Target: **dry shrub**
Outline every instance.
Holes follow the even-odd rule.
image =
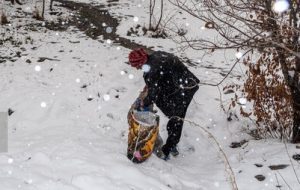
[[[286,84],[281,72],[278,55],[270,49],[269,52],[262,53],[262,54],[258,61],[254,64],[249,61],[245,61],[245,64],[248,66],[249,70],[247,73],[248,77],[244,85],[244,89],[246,97],[248,101],[253,101],[253,114],[257,118],[256,122],[259,130],[262,135],[276,137],[274,138],[288,139],[291,137],[293,122],[293,116],[292,99],[290,90]]]
[[[40,14],[40,12],[36,6],[35,9],[33,12],[33,18],[34,18],[41,21],[42,20],[44,20],[43,16]]]
[[[0,20],[1,22],[0,21],[1,25],[3,25],[10,23],[9,22],[5,13],[3,12],[2,12]]]
[[[255,117],[256,125],[257,129],[256,133],[261,137],[270,137],[284,139],[290,139],[292,134],[293,120],[293,102],[291,93],[286,83],[282,74],[278,55],[274,49],[271,48],[261,53],[260,58],[254,63],[248,58],[244,60],[244,63],[248,69],[246,73],[247,78],[243,86],[233,85],[226,86],[223,90],[231,89],[235,91],[242,91],[243,96],[249,101],[253,103],[252,112],[245,111],[241,106],[240,109],[240,115],[247,118]],[[236,93],[234,98],[232,100],[229,109],[233,109],[238,103],[238,96]],[[292,68],[293,63],[293,59],[289,60],[289,64]]]

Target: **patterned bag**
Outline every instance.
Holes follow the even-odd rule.
[[[129,129],[128,138],[128,142],[127,157],[135,163],[140,163],[144,161],[150,157],[155,147],[155,144],[158,138],[159,134],[159,116],[152,112],[148,111],[142,111],[130,110],[128,117]]]

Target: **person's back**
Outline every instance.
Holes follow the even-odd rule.
[[[166,52],[158,51],[150,55],[146,64],[150,66],[149,72],[145,72],[144,75],[145,82],[149,89],[149,99],[145,100],[146,105],[150,103],[146,101],[151,101],[155,102],[160,109],[168,116],[173,116],[176,112],[176,110],[172,110],[179,104],[183,104],[184,101],[190,97],[184,97],[184,92],[189,88],[195,87],[195,88],[199,87],[197,85],[199,82],[198,78],[194,76],[180,60],[175,56]]]

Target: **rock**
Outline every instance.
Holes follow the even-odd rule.
[[[297,161],[300,161],[300,154],[296,154],[292,156],[293,159]]]
[[[55,59],[46,57],[38,57],[40,58],[36,61],[39,62],[44,62],[45,60],[54,61],[61,61],[59,59]]]
[[[73,41],[69,40],[70,43],[80,43],[80,41]]]
[[[265,180],[265,176],[261,175],[256,175],[255,178],[259,181],[264,181]]]
[[[16,53],[16,57],[21,57],[21,52],[17,51]]]
[[[16,111],[13,111],[10,107],[8,110],[8,115],[10,116]]]
[[[114,119],[114,117],[112,113],[107,113],[107,117],[112,118],[110,119]]]
[[[227,90],[223,93],[225,94],[229,94],[234,93],[234,90],[230,89]]]
[[[32,63],[30,59],[27,59],[26,62],[27,63],[29,64]]]
[[[253,164],[257,167],[263,167],[263,165],[261,164]]]
[[[289,165],[284,164],[280,164],[278,165],[273,165],[267,166],[272,170],[278,170],[283,169],[289,166]]]
[[[243,140],[239,142],[232,142],[230,146],[232,148],[238,148],[242,146],[243,145],[248,142],[247,140]]]
[[[45,57],[41,57],[36,61],[39,62],[43,62],[47,59]]]
[[[82,88],[86,88],[88,86],[85,84],[80,87]]]
[[[92,98],[87,98],[88,101],[92,101],[94,99]]]

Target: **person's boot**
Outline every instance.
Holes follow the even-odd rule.
[[[169,156],[166,156],[162,150],[160,149],[158,150],[156,150],[156,155],[157,157],[166,161],[169,160]]]
[[[165,151],[163,150],[165,149],[163,145],[161,148],[156,150],[156,154],[158,158],[159,157],[161,159],[165,160],[166,161],[170,159],[170,158],[169,154],[166,154],[166,149]]]
[[[163,140],[159,134],[158,135],[158,136],[155,143],[153,153],[158,157],[164,160],[167,160],[167,158],[162,150],[163,142]]]
[[[172,148],[171,147],[170,154],[175,157],[179,155],[179,152],[176,146]]]

